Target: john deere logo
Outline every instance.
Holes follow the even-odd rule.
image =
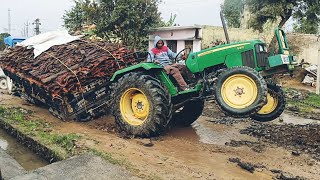
[[[210,50],[199,54],[198,53],[198,57],[204,56],[215,52],[217,51],[226,50],[232,48],[238,47],[239,51],[240,50],[239,48],[243,49],[245,46],[245,45],[249,45],[251,43],[244,43],[240,44],[232,45],[228,46],[219,48]]]

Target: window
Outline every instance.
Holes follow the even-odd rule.
[[[185,43],[185,48],[190,48],[192,53],[193,49],[193,41],[191,40],[186,40]]]
[[[267,49],[265,45],[263,44],[259,44],[255,46],[257,47],[257,53],[262,52],[267,52]]]
[[[168,48],[172,50],[173,52],[177,52],[177,41],[175,40],[168,40],[167,43]]]

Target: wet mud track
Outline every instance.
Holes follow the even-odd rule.
[[[296,125],[292,124],[280,125],[258,124],[251,124],[248,128],[241,130],[240,133],[246,134],[260,138],[263,141],[277,144],[277,145],[285,147],[292,150],[294,155],[300,155],[299,151],[304,153],[311,154],[315,159],[320,160],[320,125],[318,124]]]
[[[27,103],[19,98],[6,95],[7,94],[0,94],[0,105],[10,107],[21,107],[25,109],[33,111],[34,118],[41,119],[46,122],[50,123],[53,132],[64,133],[77,133],[83,137],[76,144],[90,148],[94,148],[109,153],[115,158],[122,160],[123,164],[133,172],[141,177],[145,179],[264,179],[276,179],[295,178],[318,179],[320,176],[320,164],[316,154],[312,154],[311,151],[306,152],[291,143],[285,144],[281,142],[277,143],[277,139],[281,139],[281,131],[289,136],[296,127],[303,126],[298,124],[287,126],[286,122],[287,118],[292,119],[291,115],[283,116],[283,122],[278,121],[256,125],[250,119],[233,119],[226,117],[218,111],[212,103],[206,104],[206,108],[202,116],[190,127],[185,128],[179,127],[174,127],[161,137],[149,139],[131,139],[127,137],[123,137],[115,129],[113,117],[107,116],[85,123],[73,122],[64,122],[54,117],[46,110]],[[260,131],[253,133],[256,128],[269,129],[265,131]],[[275,139],[271,139],[264,138],[269,134]],[[272,131],[274,127],[278,127],[279,131]],[[317,141],[315,137],[312,141],[315,145]],[[316,125],[307,125],[308,127],[312,128]],[[302,144],[309,139],[305,138]],[[305,133],[302,137],[308,137]],[[282,129],[282,125],[287,128]],[[314,147],[310,144],[309,148]],[[307,145],[312,142],[306,142]]]

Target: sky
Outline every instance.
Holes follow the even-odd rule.
[[[196,24],[201,25],[208,25],[221,26],[220,13],[220,6],[223,2],[223,0],[163,0],[159,7],[159,10],[162,14],[162,18],[167,21],[170,17],[171,13],[177,15],[175,22],[180,25],[192,25]]]
[[[8,9],[10,9],[11,29],[11,35],[18,37],[23,37],[27,32],[26,30],[28,26],[28,33],[29,37],[34,35],[34,25],[32,24],[38,17],[40,20],[40,31],[44,32],[61,29],[63,25],[62,17],[66,10],[70,10],[74,4],[72,0],[0,0],[0,33],[8,32],[9,23],[8,22]],[[162,0],[163,1],[159,6],[159,11],[161,12],[161,16],[165,21],[169,20],[171,13],[177,15],[175,23],[176,23],[182,26],[187,25],[192,25],[196,24],[201,25],[210,25],[221,26],[220,18],[219,14],[220,10],[220,5],[224,0]]]

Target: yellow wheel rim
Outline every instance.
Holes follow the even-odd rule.
[[[121,114],[124,120],[129,124],[135,126],[139,126],[143,124],[146,120],[148,118],[150,106],[149,103],[147,96],[140,90],[136,88],[131,88],[127,90],[126,90],[121,97],[120,102],[120,108]]]
[[[258,91],[257,86],[253,79],[246,75],[241,74],[237,74],[231,76],[225,80],[222,86],[221,92],[223,100],[224,100],[227,105],[233,108],[239,109],[243,109],[253,104],[256,99],[258,95]]]
[[[260,111],[258,111],[258,114],[268,114],[273,112],[276,108],[278,104],[278,99],[274,97],[269,93],[271,92],[268,92],[267,97],[267,104],[266,104],[262,107]]]

